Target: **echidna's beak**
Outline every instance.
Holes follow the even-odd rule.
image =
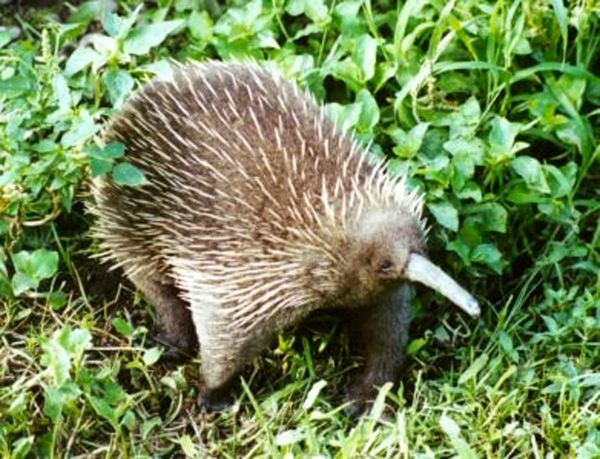
[[[480,316],[480,308],[478,303],[473,296],[459,285],[449,276],[438,267],[423,256],[416,254],[411,254],[409,260],[406,270],[406,277],[412,281],[420,282],[437,291],[453,302],[459,307],[474,318]]]

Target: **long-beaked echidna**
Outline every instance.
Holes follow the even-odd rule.
[[[121,186],[104,177],[94,185],[96,229],[107,259],[124,268],[127,275],[156,308],[161,338],[172,346],[188,351],[200,345],[202,379],[201,400],[209,406],[219,405],[221,396],[238,371],[268,344],[274,335],[320,308],[339,308],[340,314],[353,323],[359,337],[366,345],[365,366],[348,393],[359,411],[370,398],[374,387],[398,377],[410,319],[406,280],[418,281],[436,289],[471,315],[479,314],[478,302],[424,256],[424,222],[421,216],[423,199],[417,192],[408,192],[403,178],[390,178],[382,161],[371,165],[366,150],[329,120],[313,98],[266,66],[245,62],[209,62],[175,66],[173,79],[148,83],[109,124],[103,140],[123,142],[128,160],[143,171],[148,182],[138,187]]]

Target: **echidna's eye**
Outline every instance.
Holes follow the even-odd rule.
[[[383,259],[379,264],[379,268],[380,272],[385,273],[389,272],[391,269],[393,265],[393,264],[390,260],[386,259]]]

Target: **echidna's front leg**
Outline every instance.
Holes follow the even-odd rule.
[[[378,303],[371,307],[352,310],[351,325],[358,338],[360,344],[364,347],[365,363],[347,393],[348,401],[352,401],[352,405],[347,409],[351,415],[359,415],[366,409],[373,398],[378,387],[389,381],[395,382],[399,376],[404,359],[404,349],[408,340],[408,335],[411,316],[410,311],[410,293],[408,287],[405,285],[381,299]]]
[[[191,313],[187,305],[179,296],[179,292],[173,284],[165,281],[165,276],[154,274],[146,275],[142,272],[129,276],[132,281],[142,293],[147,301],[151,303],[155,308],[157,316],[157,331],[153,339],[166,348],[163,357],[172,362],[179,362],[192,357],[196,354],[198,341],[192,320]]]

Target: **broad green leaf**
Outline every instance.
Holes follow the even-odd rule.
[[[377,40],[367,34],[364,34],[357,40],[352,59],[360,69],[363,77],[362,79],[363,83],[372,79],[375,73],[377,49]]]
[[[127,162],[121,162],[115,166],[112,172],[112,176],[114,181],[119,185],[134,186],[140,185],[145,183],[146,181],[144,174],[138,168],[131,164]]]
[[[469,181],[459,190],[454,191],[455,196],[462,200],[471,199],[476,202],[480,202],[482,199],[482,192],[480,187],[476,183]]]
[[[58,266],[58,253],[44,249],[38,249],[32,252],[21,251],[12,255],[13,264],[16,271],[12,279],[12,288],[15,295],[19,295],[28,290],[33,290],[38,288],[40,281],[52,277],[56,273]]]
[[[358,124],[362,110],[362,105],[359,103],[349,104],[345,106],[337,103],[330,103],[325,106],[325,111],[328,116],[337,123],[338,126],[343,129],[351,129]]]
[[[43,412],[55,423],[59,422],[62,412],[64,406],[75,400],[81,395],[81,391],[76,384],[69,380],[65,380],[62,384],[57,384],[46,386],[44,389],[44,405]]]
[[[471,261],[485,264],[498,274],[501,274],[505,263],[502,259],[502,255],[498,249],[493,244],[486,243],[476,246],[471,255]]]
[[[454,156],[460,155],[468,157],[473,164],[479,165],[483,164],[483,157],[486,149],[485,144],[482,140],[476,137],[471,138],[457,137],[444,142],[443,148]]]
[[[172,20],[147,24],[132,30],[128,35],[124,42],[123,48],[126,53],[136,55],[144,55],[149,53],[150,49],[161,44],[171,32],[183,24],[184,20]]]
[[[80,113],[79,117],[74,119],[71,128],[62,136],[61,143],[63,147],[71,147],[83,143],[99,131],[100,127],[94,121],[87,111],[84,111]]]
[[[488,202],[470,206],[464,210],[464,214],[475,217],[477,222],[477,227],[483,232],[493,232],[506,233],[507,227],[508,214],[505,208],[501,204],[494,202]]]
[[[510,123],[507,119],[498,116],[493,119],[491,123],[492,128],[488,138],[489,142],[493,147],[497,147],[503,151],[510,151],[515,142],[515,139],[520,129],[520,125],[516,123]]]
[[[29,456],[28,455],[34,443],[35,437],[34,435],[30,435],[25,437],[20,438],[12,443],[12,449],[10,453],[11,459],[22,459]]]
[[[111,69],[104,73],[104,80],[106,87],[107,87],[111,102],[115,108],[120,108],[122,105],[125,99],[131,92],[134,86],[134,80],[127,71],[117,69]]]
[[[125,145],[119,142],[110,142],[102,148],[95,146],[88,147],[85,151],[92,157],[109,160],[117,159],[123,157],[125,150]]]
[[[412,128],[408,133],[398,128],[395,129],[389,132],[396,146],[392,150],[398,157],[403,158],[410,159],[416,156],[420,149],[428,129],[429,125],[428,123],[419,123]]]
[[[94,68],[101,66],[106,60],[97,52],[91,48],[87,47],[78,47],[70,56],[66,63],[65,72],[68,77],[77,73],[91,65]]]
[[[113,161],[111,160],[102,159],[97,157],[90,157],[90,164],[91,174],[93,178],[95,178],[105,174],[109,172],[113,169]]]
[[[53,92],[59,106],[60,111],[68,111],[71,105],[71,96],[69,88],[67,82],[66,78],[61,74],[57,74],[52,80]]]
[[[209,15],[206,11],[193,11],[187,21],[188,28],[193,38],[207,44],[212,41],[212,34],[213,22]]]
[[[363,132],[371,131],[374,126],[379,122],[380,115],[379,108],[375,99],[367,89],[361,89],[357,95],[356,101],[361,104],[361,110],[358,125],[359,130]]]
[[[19,75],[16,75],[6,79],[0,80],[0,99],[5,98],[13,98],[18,97],[31,90],[33,86],[31,80],[23,76]]]
[[[115,317],[111,322],[112,325],[118,333],[124,337],[128,337],[132,336],[133,332],[133,328],[130,323],[121,317]]]
[[[85,1],[74,10],[68,18],[68,22],[75,23],[88,23],[95,19],[100,15],[102,8],[102,2],[99,0],[93,1]]]
[[[550,190],[552,197],[557,198],[561,198],[570,194],[574,183],[568,179],[562,171],[553,165],[546,164],[542,166],[543,172]],[[576,167],[573,162],[571,165]]]
[[[327,6],[325,4],[324,0],[290,0],[286,2],[286,12],[292,16],[297,16],[301,14],[304,14],[314,22],[320,24],[326,23],[329,19]]]
[[[10,30],[6,28],[0,27],[0,48],[4,47],[7,44],[11,41],[12,37]]]
[[[145,350],[144,355],[143,353],[142,359],[145,365],[147,366],[151,366],[157,362],[160,358],[162,354],[162,350],[158,347],[154,347],[149,349]]]
[[[38,279],[46,279],[51,277],[56,273],[58,266],[58,261],[59,257],[57,252],[44,249],[38,249],[31,253],[31,258],[30,262],[32,265],[34,275]]]
[[[524,179],[527,184],[538,191],[543,193],[547,193],[550,191],[544,175],[542,171],[542,167],[538,160],[529,156],[523,155],[511,160],[510,165],[515,172]]]
[[[178,442],[182,450],[186,457],[191,458],[198,458],[203,457],[197,445],[197,441],[187,434],[185,434],[179,437]]]
[[[13,275],[11,282],[11,288],[15,296],[17,296],[29,290],[35,290],[39,284],[39,280],[27,275],[26,273],[18,272]]]
[[[522,183],[513,183],[509,188],[506,197],[510,202],[517,204],[524,204],[539,203],[544,202],[548,199],[536,191],[530,189],[526,184]]]
[[[426,204],[428,208],[434,216],[438,223],[447,228],[453,231],[457,231],[459,224],[458,212],[453,205],[446,201],[442,201],[442,202]]]
[[[153,417],[143,422],[140,428],[140,433],[143,440],[147,439],[151,431],[157,427],[161,426],[164,424],[163,420],[159,417]]]
[[[129,31],[135,22],[142,7],[140,4],[129,17],[123,18],[112,12],[111,12],[109,8],[104,8],[101,20],[103,28],[109,36],[117,38],[125,36]]]

